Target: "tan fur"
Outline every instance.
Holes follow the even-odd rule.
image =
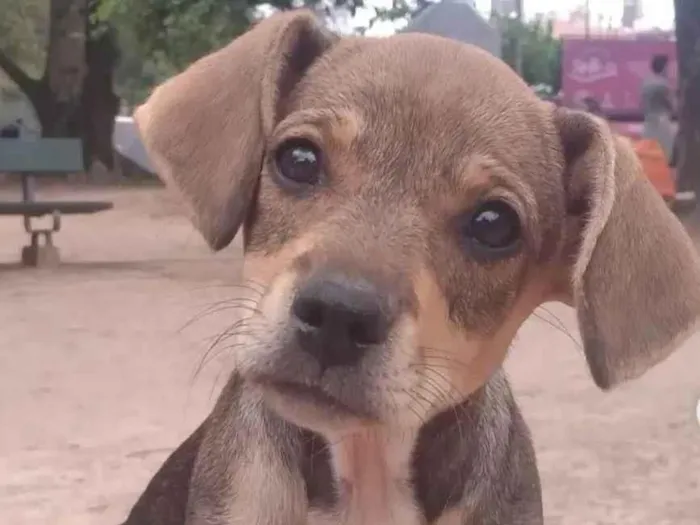
[[[420,360],[426,373],[442,398],[433,401],[432,411],[444,410],[445,406],[458,400],[467,398],[478,389],[482,387],[501,365],[517,331],[524,321],[542,301],[541,287],[533,285],[513,307],[510,313],[495,333],[486,338],[480,334],[470,337],[451,322],[448,309],[434,281],[427,273],[423,271],[416,283],[420,306],[417,322],[418,345],[423,351]]]
[[[375,524],[394,525],[422,525],[420,514],[413,501],[410,484],[410,451],[416,437],[399,432],[389,432],[385,429],[369,427],[358,432],[338,437],[332,444],[332,449],[335,471],[341,491],[340,495],[341,503],[340,509],[330,514],[312,513],[309,517],[309,525],[328,525],[339,523],[350,525]]]
[[[447,512],[437,521],[435,525],[478,525],[475,523],[473,524],[469,522],[467,517],[466,519],[464,513],[460,508],[456,510],[451,510]]]
[[[541,103],[507,66],[479,50],[427,35],[404,35],[386,39],[338,39],[326,33],[309,13],[302,11],[272,16],[222,50],[206,57],[157,89],[134,116],[159,176],[182,194],[198,227],[214,250],[224,248],[242,225],[246,239],[244,277],[263,288],[236,354],[237,370],[255,400],[244,411],[252,455],[229,481],[239,496],[227,511],[228,522],[267,525],[424,525],[411,489],[411,469],[418,433],[437,415],[481,393],[488,401],[496,430],[475,454],[482,462],[530,439],[520,433],[513,444],[508,434],[514,413],[499,369],[519,327],[538,305],[550,300],[562,300],[576,307],[587,359],[595,382],[603,389],[638,376],[671,353],[700,323],[700,261],[689,239],[644,176],[630,146],[613,135],[607,124],[593,117]],[[289,345],[290,304],[310,274],[326,271],[371,281],[399,312],[387,341],[355,367],[317,372],[309,356]],[[302,483],[264,439],[257,447],[254,432],[264,433],[264,408],[298,427],[312,430],[327,439],[341,503],[333,511],[306,510]],[[490,260],[479,258],[478,247],[463,244],[459,222],[478,202],[503,199],[520,215],[523,243],[515,254]],[[272,151],[290,137],[311,139],[322,152],[324,184],[297,195],[278,185]],[[494,494],[489,483],[518,484],[488,476],[517,476],[522,473],[480,464],[482,490],[472,488],[459,507],[443,514],[430,525],[463,525]],[[356,412],[351,416],[318,402],[281,394],[268,378],[316,386]],[[528,506],[527,524],[538,523],[536,506]],[[277,508],[266,503],[274,492],[285,494]],[[513,452],[517,464],[527,462]]]
[[[342,111],[335,114],[335,118],[331,120],[328,132],[330,143],[340,150],[347,150],[361,135],[363,126],[360,115],[355,112],[349,111]]]
[[[255,445],[250,447],[246,459],[236,471],[235,476],[230,485],[237,487],[235,497],[229,498],[227,512],[229,518],[226,524],[235,525],[265,524],[270,525],[307,525],[307,517],[303,481],[297,477],[279,473],[285,469],[280,467],[283,460],[278,451],[273,448],[264,440],[256,440]],[[259,397],[258,393],[251,391],[250,396]],[[252,428],[259,433],[263,432],[262,428]],[[253,424],[261,422],[251,418]],[[255,501],[260,503],[255,505],[250,503]],[[279,501],[277,505],[270,504]]]
[[[275,130],[275,138],[278,142],[285,138],[309,135],[325,145],[334,146],[341,150],[350,146],[360,136],[362,128],[361,116],[357,112],[346,110],[305,110],[294,114]]]
[[[435,281],[425,269],[417,278],[415,286],[419,304],[419,311],[416,321],[417,345],[421,350],[419,360],[423,361],[423,366],[430,380],[438,383],[435,394],[444,398],[433,401],[432,412],[444,409],[444,405],[466,397],[482,386],[494,371],[500,366],[507,349],[507,344],[499,348],[488,348],[491,352],[486,351],[487,344],[477,335],[470,336],[450,321],[449,311],[443,296]]]
[[[291,243],[283,249],[273,255],[268,256],[262,255],[253,255],[245,257],[243,264],[243,279],[267,287],[271,285],[274,279],[282,273],[290,270],[291,265],[298,257],[309,252],[315,245],[317,241],[315,235],[311,234],[307,234],[296,241]]]

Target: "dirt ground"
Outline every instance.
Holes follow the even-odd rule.
[[[159,189],[93,189],[70,192],[114,200],[116,209],[93,217],[68,217],[57,239],[65,264],[54,270],[22,270],[15,263],[25,238],[19,219],[0,218],[0,512],[0,523],[19,525],[118,525],[149,479],[172,448],[195,427],[213,403],[227,368],[223,354],[195,373],[212,338],[228,323],[226,311],[199,317],[207,308],[234,296],[241,255],[237,246],[212,256],[186,220],[174,214],[178,210]],[[675,356],[642,379],[607,395],[597,391],[588,375],[578,344],[573,314],[565,307],[549,304],[522,328],[506,365],[535,438],[542,475],[547,522],[552,525],[697,525],[700,521],[700,426],[695,420],[695,405],[700,395],[700,339],[697,335]]]

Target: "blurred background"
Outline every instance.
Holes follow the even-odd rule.
[[[477,45],[504,59],[539,96],[555,104],[594,112],[633,141],[646,173],[664,197],[675,202],[700,189],[700,0],[441,0],[273,0],[0,0],[0,214],[0,272],[0,522],[15,525],[102,525],[119,523],[165,458],[207,415],[228,372],[227,349],[216,343],[229,327],[242,255],[241,240],[213,255],[172,198],[158,183],[134,127],[131,112],[158,83],[245,31],[253,22],[274,12],[307,4],[335,31],[381,37],[400,31],[429,32]],[[698,525],[700,521],[700,431],[694,413],[700,394],[700,334],[644,378],[609,394],[600,392],[590,379],[578,340],[575,313],[561,305],[544,305],[529,319],[514,342],[506,367],[533,434],[543,479],[545,511],[548,525]],[[669,100],[668,119],[674,139],[672,156],[644,131],[650,122],[642,94],[646,85],[663,90]],[[51,246],[33,247],[34,265],[23,265],[27,242],[38,230],[27,226],[28,213],[57,217],[60,210],[73,210]],[[680,216],[698,242],[700,212],[696,205]],[[660,76],[650,70],[653,58],[666,57],[667,66]],[[58,166],[57,148],[75,156]],[[35,160],[41,160],[45,174],[39,178]],[[36,181],[36,195],[27,190]]]
[[[560,0],[557,4],[544,0],[283,0],[272,1],[241,0],[0,0],[0,126],[21,122],[24,132],[49,137],[81,137],[88,169],[96,160],[109,170],[122,167],[119,157],[125,148],[119,136],[115,155],[114,124],[147,96],[154,85],[240,34],[255,20],[277,10],[306,5],[314,9],[332,27],[341,32],[382,36],[399,31],[427,31],[474,43],[505,59],[541,95],[569,106],[583,106],[593,97],[604,114],[629,134],[638,133],[642,117],[639,92],[653,54],[663,53],[669,57],[668,79],[679,97],[681,142],[691,141],[694,146],[680,148],[693,158],[680,163],[681,180],[691,185],[690,165],[700,165],[700,104],[699,55],[700,8],[695,0]]]

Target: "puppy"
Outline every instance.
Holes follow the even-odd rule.
[[[644,176],[631,148],[596,117],[543,103],[504,63],[474,48],[434,36],[407,34],[384,39],[339,38],[326,32],[309,12],[297,11],[271,16],[231,43],[160,86],[134,116],[158,174],[183,197],[199,230],[214,250],[224,249],[242,228],[245,251],[244,275],[255,292],[255,307],[235,335],[235,370],[207,421],[166,461],[128,517],[128,525],[467,525],[540,525],[543,521],[539,478],[530,436],[500,367],[517,329],[540,303],[556,300],[571,304],[577,311],[587,361],[596,384],[604,390],[638,376],[670,354],[692,333],[700,319],[700,263],[691,241]]]

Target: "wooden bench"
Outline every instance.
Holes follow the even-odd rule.
[[[53,241],[53,234],[61,229],[61,215],[89,214],[113,208],[113,203],[104,201],[48,201],[36,200],[34,186],[36,178],[78,172],[84,170],[81,141],[74,139],[61,139],[48,138],[31,140],[15,139],[0,139],[0,172],[20,175],[22,185],[22,200],[0,202],[0,215],[11,216],[22,216],[25,230],[30,236],[30,244],[22,249],[22,263],[27,266],[44,266],[57,264],[60,260],[59,252]],[[51,215],[52,221],[49,227],[41,228],[34,225],[33,219]]]

